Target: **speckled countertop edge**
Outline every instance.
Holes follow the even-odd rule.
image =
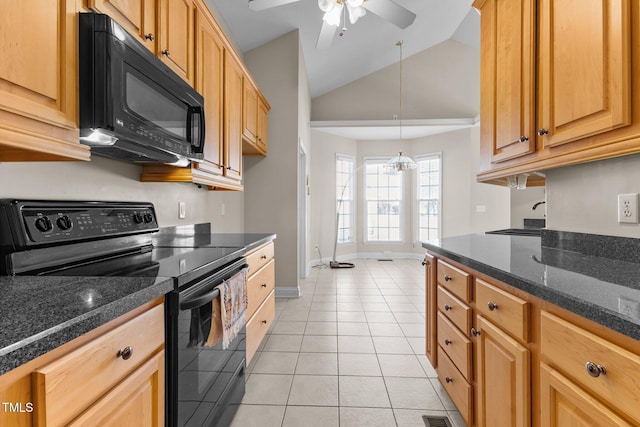
[[[607,308],[545,286],[544,285],[512,273],[478,261],[474,259],[446,249],[437,244],[423,242],[422,246],[434,254],[442,256],[459,263],[479,272],[526,292],[547,302],[551,303],[595,322],[637,340],[640,340],[640,325],[623,315]],[[536,239],[539,243],[540,237],[523,237],[527,239]],[[499,236],[506,239],[513,239],[509,236]]]

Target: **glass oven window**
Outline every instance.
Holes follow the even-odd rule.
[[[189,109],[184,103],[178,102],[171,98],[162,88],[158,87],[152,82],[147,83],[137,76],[133,74],[132,70],[127,70],[125,96],[128,109],[146,120],[151,122],[168,132],[183,139],[187,139],[187,129]]]

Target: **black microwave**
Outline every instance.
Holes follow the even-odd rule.
[[[202,96],[124,29],[107,15],[92,13],[79,13],[79,45],[80,141],[92,147],[92,153],[137,163],[157,162],[182,166],[188,165],[190,161],[199,161],[203,159],[205,135],[204,100]]]

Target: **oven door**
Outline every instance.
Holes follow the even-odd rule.
[[[222,327],[220,323],[220,306],[217,285],[246,266],[244,259],[235,263],[192,286],[187,291],[171,293],[169,301],[167,352],[167,426],[211,426],[220,427],[230,425],[244,394],[245,384],[246,342],[245,327],[224,351],[222,345]]]

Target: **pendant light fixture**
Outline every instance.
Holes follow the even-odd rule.
[[[387,174],[397,174],[397,173],[418,168],[417,164],[409,157],[403,155],[401,150],[398,155],[390,159],[385,165],[385,170]],[[396,43],[399,48],[400,53],[399,70],[399,113],[398,117],[399,121],[399,135],[400,143],[402,143],[402,120],[403,94],[402,57],[402,49],[403,41],[401,40]]]

